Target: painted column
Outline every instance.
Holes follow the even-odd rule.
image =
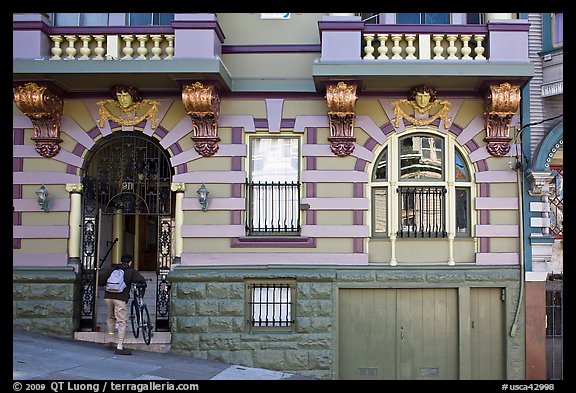
[[[140,253],[139,254],[140,246],[140,235],[141,229],[140,224],[141,220],[140,219],[140,215],[136,215],[138,216],[135,216],[134,243],[134,249],[133,262],[134,266],[138,271],[139,267]]]
[[[81,193],[83,189],[83,185],[80,182],[75,184],[66,184],[66,189],[70,194],[70,208],[69,221],[70,233],[68,243],[68,263],[78,266],[80,262],[81,226],[82,228],[81,219]]]
[[[174,263],[179,263],[181,256],[183,248],[182,228],[183,220],[183,208],[182,203],[184,195],[185,189],[185,183],[171,183],[171,191],[176,192],[175,209],[174,239]]]
[[[113,228],[112,230],[113,234],[112,238],[118,238],[117,246],[113,250],[112,264],[121,264],[121,257],[123,253],[125,240],[124,237],[124,222],[123,218],[122,209],[116,209],[113,220]]]

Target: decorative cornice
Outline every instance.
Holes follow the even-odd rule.
[[[538,196],[540,197],[545,196],[549,196],[553,190],[552,189],[552,182],[554,179],[554,175],[550,172],[539,172],[529,171],[526,176],[530,183],[531,189],[528,191],[530,196]]]
[[[68,183],[70,184],[66,184],[65,189],[70,193],[81,193],[83,190],[83,184],[81,183]]]
[[[205,86],[198,81],[190,85],[184,85],[182,92],[182,100],[188,115],[191,117],[193,125],[193,135],[191,138],[195,144],[195,149],[201,156],[208,157],[214,155],[219,149],[218,143],[220,139],[218,136],[218,120],[220,108],[220,98],[215,91],[213,86]]]
[[[16,87],[14,93],[14,99],[17,106],[32,122],[34,129],[34,135],[31,139],[35,142],[35,149],[42,157],[51,158],[58,154],[61,148],[60,130],[63,111],[63,102],[61,98],[52,92],[46,87],[41,87],[32,82],[30,82]]]
[[[171,183],[171,191],[176,192],[185,192],[185,183]]]
[[[493,156],[500,157],[506,155],[510,149],[510,124],[512,117],[518,110],[520,102],[520,90],[518,86],[513,86],[509,83],[505,82],[497,86],[495,85],[490,86],[484,97],[484,113],[486,128],[486,136],[483,140],[488,143],[487,148],[488,152]]]
[[[357,99],[356,92],[356,85],[348,85],[342,81],[335,85],[328,85],[326,91],[326,95],[330,128],[330,137],[327,138],[331,143],[331,149],[333,153],[341,157],[350,155],[354,150],[356,138],[353,135],[355,116],[356,118],[355,105]]]

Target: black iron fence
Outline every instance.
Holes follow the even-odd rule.
[[[300,232],[300,211],[299,207],[300,199],[300,183],[284,181],[272,182],[264,181],[266,182],[246,182],[246,189],[247,206],[246,225],[247,234],[296,234]]]

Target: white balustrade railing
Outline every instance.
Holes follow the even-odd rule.
[[[52,56],[49,60],[170,60],[174,58],[174,34],[143,34],[93,35],[84,34],[82,35],[50,35],[53,45],[51,49]]]
[[[484,55],[485,49],[483,42],[488,34],[471,33],[467,34],[447,33],[443,34],[431,33],[363,33],[363,54],[362,59],[369,60],[458,60],[466,61],[471,60],[488,60]]]

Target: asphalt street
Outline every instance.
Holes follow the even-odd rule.
[[[186,381],[209,380],[310,380],[314,379],[305,376],[258,368],[254,368],[217,361],[195,358],[191,356],[171,353],[152,352],[134,349],[131,355],[116,355],[113,349],[99,343],[80,341],[74,339],[13,330],[13,381],[37,380],[60,381],[80,381],[101,380],[116,381],[175,380]]]

